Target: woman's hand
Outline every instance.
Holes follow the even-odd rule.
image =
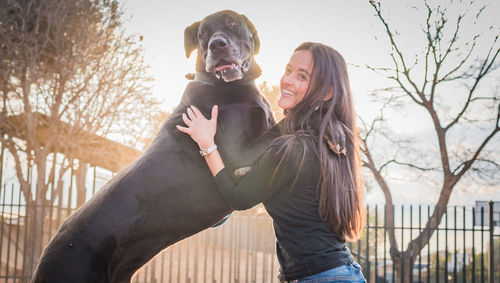
[[[217,123],[218,109],[217,105],[213,105],[211,118],[210,120],[206,119],[202,113],[195,106],[191,106],[187,108],[187,115],[184,113],[182,116],[184,123],[189,127],[184,127],[176,124],[178,130],[191,136],[191,137],[198,145],[202,149],[207,149],[215,144],[214,139],[216,133],[217,127]]]
[[[214,139],[217,128],[218,106],[213,106],[210,120],[206,119],[200,111],[194,106],[187,107],[187,115],[183,113],[182,117],[184,122],[188,127],[177,125],[176,126],[178,130],[191,136],[191,137],[198,145],[202,149],[207,149],[215,144]],[[217,150],[212,153],[204,157],[210,170],[215,177],[224,167],[224,164]]]

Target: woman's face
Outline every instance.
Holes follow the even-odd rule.
[[[280,97],[277,104],[284,110],[294,108],[305,96],[311,80],[311,76],[313,68],[313,58],[311,50],[298,50],[293,53],[282,77],[280,81]]]

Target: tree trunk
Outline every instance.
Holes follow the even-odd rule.
[[[88,164],[83,162],[79,161],[79,165],[76,172],[76,177],[77,197],[77,206],[78,208],[84,204],[86,199],[86,182],[85,184],[88,167]]]
[[[36,156],[36,168],[37,172],[36,181],[36,189],[35,200],[26,200],[29,202],[27,214],[27,231],[25,241],[25,259],[23,264],[23,268],[26,275],[31,275],[34,271],[37,265],[46,241],[50,235],[46,235],[44,240],[45,220],[50,208],[48,208],[46,196],[48,186],[45,184],[46,166],[46,156],[43,151],[39,151],[40,155]]]
[[[408,250],[404,252],[399,252],[397,256],[393,258],[393,262],[396,274],[394,274],[395,278],[395,282],[412,282],[410,279],[412,275],[414,263],[415,263],[416,257],[412,256],[411,254],[411,250]],[[416,278],[412,278],[413,282]]]
[[[25,276],[31,276],[37,265],[44,246],[44,235],[43,235],[46,217],[48,213],[48,209],[43,201],[32,201],[28,208],[26,220],[26,235],[24,245],[24,251],[23,268]]]

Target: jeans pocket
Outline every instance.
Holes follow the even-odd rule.
[[[352,271],[352,275],[356,277],[358,281],[355,282],[366,282],[366,280],[363,275],[361,266],[356,262],[353,262],[349,265]]]
[[[354,262],[351,263],[351,265],[352,265],[358,269],[361,270],[361,266],[358,264],[360,263],[358,263],[354,261]]]

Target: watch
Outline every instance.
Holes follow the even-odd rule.
[[[204,157],[208,155],[214,151],[217,150],[217,146],[215,143],[214,145],[210,147],[205,149],[202,148],[201,147],[199,152],[202,157]]]

